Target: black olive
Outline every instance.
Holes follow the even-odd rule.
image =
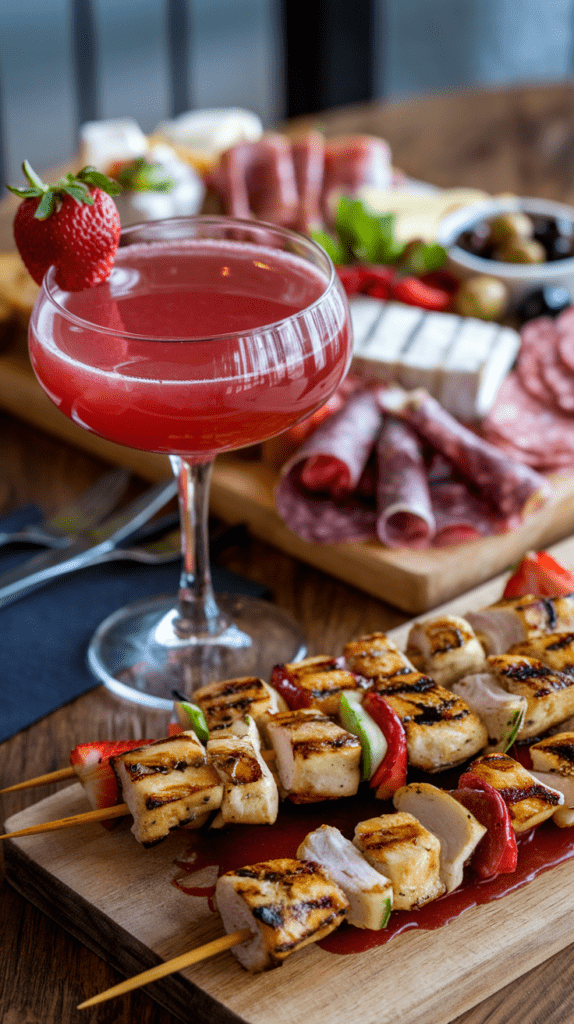
[[[529,293],[519,304],[515,310],[515,315],[521,324],[541,316],[548,316],[555,317],[564,309],[571,305],[570,295],[566,289],[560,286],[547,286]]]
[[[563,259],[571,257],[573,253],[573,238],[562,235],[558,235],[549,242],[544,243],[547,253],[547,257],[549,261]]]

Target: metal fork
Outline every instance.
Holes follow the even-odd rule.
[[[148,564],[163,564],[181,557],[181,542],[179,529],[174,529],[168,534],[157,540],[126,548],[116,548],[103,554],[92,561],[89,565],[98,565],[109,562],[126,560]]]
[[[16,532],[0,532],[0,547],[12,543],[25,542],[34,543],[52,548],[66,548],[76,536],[97,525],[115,508],[125,493],[131,473],[124,469],[117,469],[109,472],[100,477],[95,484],[76,501],[41,523],[32,524]]]

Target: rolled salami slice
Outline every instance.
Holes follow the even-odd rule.
[[[547,480],[528,466],[515,461],[456,420],[432,397],[422,389],[409,392],[394,388],[379,391],[379,400],[383,409],[400,416],[425,440],[440,452],[476,490],[489,503],[506,519],[515,515],[522,516],[534,511],[548,500],[552,490]]]
[[[302,485],[310,491],[329,493],[332,497],[339,498],[354,491],[366,466],[383,422],[383,416],[374,391],[366,389],[353,394],[345,406],[326,421],[307,439],[287,466],[286,472],[296,463],[299,467],[299,475]]]
[[[419,438],[406,424],[393,417],[387,417],[377,443],[377,534],[380,540],[389,547],[427,547],[431,541],[435,531],[435,521],[431,506],[426,467]]]
[[[478,539],[482,537],[507,531],[517,524],[518,517],[505,519],[497,514],[489,504],[470,491],[467,485],[462,481],[439,481],[430,487],[431,505],[436,527],[433,543],[435,547],[449,546]]]
[[[278,512],[289,527],[305,540],[331,543],[342,541],[370,539],[374,537],[376,516],[374,504],[352,494],[361,481],[383,421],[383,417],[374,391],[364,389],[352,395],[344,407],[320,425],[284,466],[275,494],[275,501]]]

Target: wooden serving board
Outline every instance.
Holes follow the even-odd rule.
[[[452,923],[433,931],[408,931],[387,945],[351,955],[338,955],[312,945],[287,960],[280,970],[250,977],[228,951],[149,986],[149,994],[182,1021],[197,1024],[267,1024],[271,1018],[279,1024],[346,1024],[358,1014],[365,1024],[445,1024],[574,941],[574,859],[539,876],[523,888],[494,902],[468,910]],[[170,883],[180,872],[173,862],[185,855],[191,839],[185,830],[171,834],[161,845],[146,851],[133,839],[127,823],[108,833],[97,825],[7,841],[4,848],[6,876],[11,885],[126,975],[132,975],[224,934],[221,922],[204,897],[188,896]],[[5,829],[11,831],[87,809],[81,785],[75,784],[6,820]],[[460,614],[483,606],[501,596],[502,576],[444,607]],[[552,550],[565,564],[574,564],[573,538]],[[78,979],[78,1002],[92,994],[88,979]],[[404,644],[408,625],[389,634]],[[210,885],[214,877],[197,879],[197,885]]]
[[[425,611],[483,582],[515,562],[530,548],[542,548],[574,532],[574,471],[552,477],[555,491],[552,501],[515,531],[454,547],[417,551],[405,549],[389,550],[376,541],[321,545],[304,541],[286,526],[275,511],[273,493],[278,473],[261,462],[223,456],[216,460],[211,491],[212,512],[226,522],[245,522],[255,535],[286,552],[409,613]],[[100,438],[78,426],[58,411],[39,386],[30,367],[24,338],[18,344],[0,357],[0,407],[46,431],[113,463],[126,466],[142,477],[155,481],[170,474],[168,457],[126,448]]]

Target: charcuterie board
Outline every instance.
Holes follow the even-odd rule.
[[[409,613],[425,611],[478,585],[517,561],[527,549],[546,547],[574,532],[574,471],[553,476],[554,495],[550,503],[515,531],[458,546],[425,550],[387,549],[377,542],[320,545],[302,540],[285,525],[275,511],[273,495],[278,473],[260,461],[223,457],[216,460],[212,486],[211,505],[213,513],[225,521],[246,523],[255,535],[286,552]],[[127,467],[145,478],[157,480],[170,473],[167,457],[126,448],[100,438],[76,425],[56,409],[38,385],[30,366],[23,342],[0,356],[0,408],[5,410],[102,458]]]
[[[256,976],[246,974],[229,951],[149,986],[149,994],[182,1021],[197,1024],[266,1024],[272,1018],[280,1024],[345,1024],[359,1013],[364,1024],[445,1024],[574,941],[574,858],[538,876],[522,888],[498,900],[470,909],[446,926],[430,931],[407,931],[386,945],[344,955],[311,945],[288,959],[280,969]],[[223,935],[222,923],[204,895],[188,895],[172,884],[179,872],[176,863],[190,847],[190,833],[180,829],[159,846],[146,851],[135,841],[126,822],[110,833],[94,824],[76,829],[14,839],[4,845],[7,880],[21,893],[127,976]],[[85,796],[77,783],[17,814],[4,823],[7,831],[85,810]],[[448,609],[461,614],[490,602],[501,594],[500,578],[449,604]],[[557,546],[555,555],[568,564],[574,561],[574,540]],[[76,978],[78,1002],[93,994],[89,978]],[[407,626],[390,634],[403,643]],[[209,887],[214,877],[200,877],[195,884]],[[325,804],[325,821],[334,804]]]

